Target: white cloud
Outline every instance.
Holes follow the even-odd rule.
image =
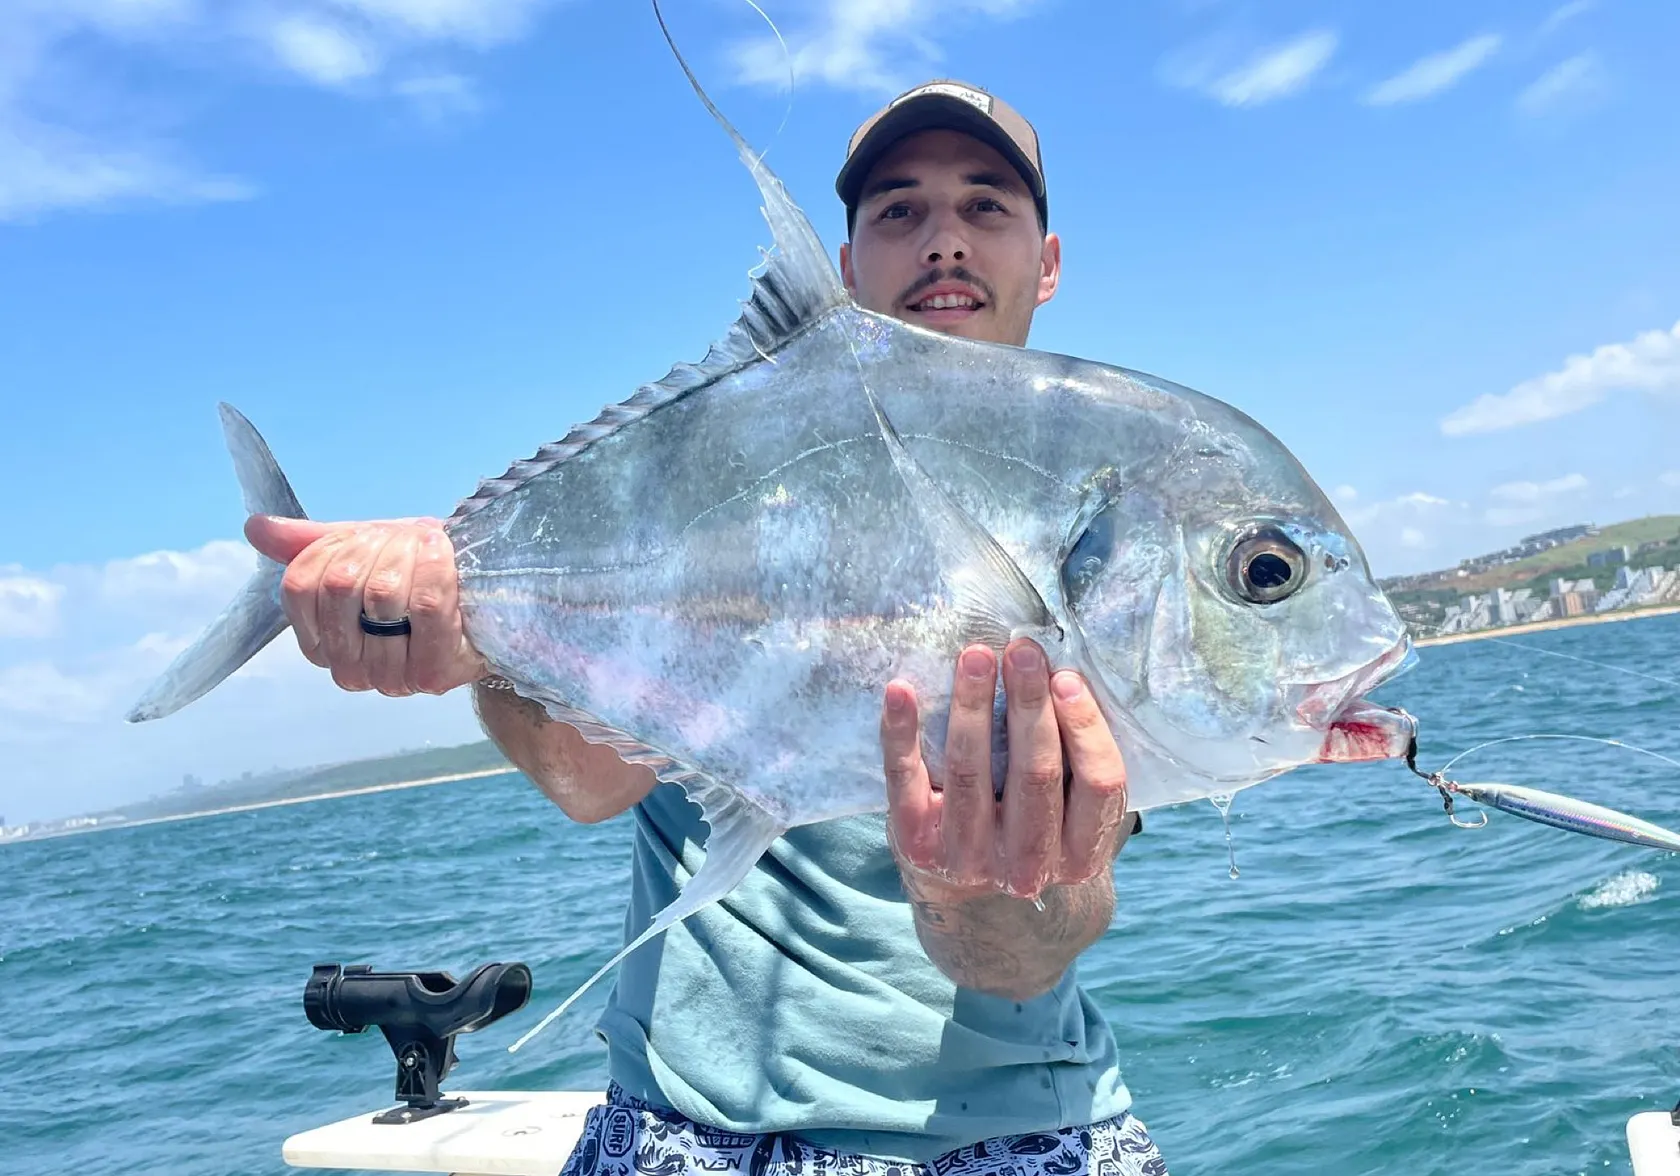
[[[1597,0],[1572,0],[1554,9],[1539,28],[1539,35],[1547,34],[1571,19],[1584,13],[1595,6]]]
[[[1606,74],[1598,56],[1590,51],[1572,57],[1549,70],[1520,93],[1514,103],[1519,112],[1530,117],[1538,117],[1567,111],[1588,104],[1602,94],[1607,86]]]
[[[1450,49],[1423,57],[1405,70],[1375,86],[1364,98],[1367,103],[1373,105],[1388,105],[1417,101],[1448,89],[1492,57],[1502,43],[1501,37],[1492,33],[1471,38]]]
[[[1379,575],[1387,575],[1399,570],[1415,570],[1425,557],[1421,554],[1441,547],[1442,535],[1454,535],[1468,516],[1468,505],[1420,489],[1387,498],[1372,500],[1344,510],[1344,518]]]
[[[1219,37],[1173,55],[1162,63],[1161,76],[1171,85],[1200,91],[1228,106],[1239,107],[1260,105],[1298,92],[1329,62],[1340,42],[1337,33],[1327,30],[1311,30],[1286,41],[1238,55],[1230,38]]]
[[[515,39],[529,30],[538,12],[551,0],[329,0],[333,6],[414,39],[437,41],[459,41],[481,48]]]
[[[1507,502],[1532,503],[1542,499],[1583,490],[1589,485],[1588,478],[1578,473],[1573,473],[1546,482],[1518,481],[1501,484],[1491,488],[1490,496]]]
[[[246,199],[258,191],[252,182],[196,162],[185,147],[158,128],[159,110],[194,107],[193,98],[174,104],[176,91],[191,87],[196,66],[244,70],[247,83],[287,79],[361,95],[402,99],[424,119],[469,113],[480,107],[469,80],[449,66],[451,52],[480,51],[523,34],[552,0],[0,0],[0,222],[27,222],[58,210],[117,207],[142,202],[177,204]],[[110,60],[143,59],[153,79],[144,106],[153,124],[143,128],[133,119]]]
[[[1331,498],[1338,503],[1350,504],[1356,501],[1359,496],[1356,488],[1347,484],[1343,484],[1336,487],[1331,493]]]
[[[1680,321],[1672,329],[1644,332],[1628,342],[1602,345],[1588,355],[1571,355],[1560,369],[1523,382],[1502,394],[1486,394],[1445,417],[1439,425],[1444,435],[1455,436],[1492,432],[1544,421],[1582,411],[1619,389],[1633,389],[1660,394],[1680,393]]]
[[[284,18],[276,22],[270,33],[273,49],[283,64],[309,80],[325,86],[337,86],[367,78],[379,70],[380,63],[373,49],[340,26],[315,17],[298,15]]]
[[[200,203],[245,199],[256,193],[253,185],[234,177],[213,175],[172,158],[172,149],[147,143],[103,144],[64,130],[11,115],[0,105],[0,222],[26,222],[58,209],[115,205],[137,200],[169,204]]]
[[[1672,471],[1666,471],[1659,475],[1658,481],[1665,487],[1680,488],[1680,470],[1674,470]]]
[[[23,575],[0,575],[0,638],[44,638],[52,635],[57,626],[59,602],[64,593],[63,586],[41,578]]]
[[[934,31],[948,31],[953,20],[966,16],[999,19],[1011,18],[1036,5],[1040,0],[945,0],[944,4],[923,0],[821,0],[814,22],[807,29],[781,29],[786,48],[769,31],[738,42],[730,49],[738,83],[785,91],[789,78],[790,57],[795,84],[815,83],[880,97],[898,93],[926,79],[944,58]]]
[[[1348,510],[1345,515],[1346,520],[1351,526],[1360,527],[1369,525],[1381,520],[1393,519],[1397,515],[1415,518],[1421,514],[1454,506],[1450,500],[1421,491],[1413,491],[1390,499],[1371,502],[1363,506]]]
[[[190,552],[164,551],[97,564],[68,565],[49,569],[0,568],[0,626],[27,627],[25,634],[0,628],[0,636],[30,636],[28,644],[0,641],[0,809],[11,822],[102,808],[173,787],[187,771],[210,781],[275,766],[296,767],[386,753],[427,743],[459,743],[482,738],[465,692],[400,699],[339,690],[326,672],[305,661],[288,631],[212,692],[169,718],[136,725],[122,721],[126,711],[176,654],[198,636],[244,581],[256,557],[243,542],[212,542]],[[61,622],[49,627],[42,600],[51,600]]]
[[[97,587],[102,600],[146,607],[209,598],[224,601],[232,596],[257,567],[257,553],[243,541],[215,540],[189,552],[159,551],[112,561],[101,568]]]
[[[85,722],[97,714],[101,702],[99,685],[91,679],[76,679],[66,674],[51,662],[36,661],[0,667],[0,716],[28,720],[73,723]]]

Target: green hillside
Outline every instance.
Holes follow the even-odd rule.
[[[108,812],[90,815],[108,818],[119,814],[130,821],[310,796],[428,778],[495,769],[512,770],[498,749],[487,740],[465,745],[402,752],[395,755],[305,769],[252,774],[206,786],[190,779],[176,790]]]
[[[1496,588],[1517,589],[1529,588],[1538,596],[1549,595],[1552,579],[1561,578],[1573,581],[1589,580],[1601,591],[1612,586],[1620,562],[1592,568],[1586,561],[1592,553],[1612,548],[1629,547],[1628,566],[1635,569],[1653,566],[1673,567],[1680,564],[1680,514],[1640,518],[1603,527],[1598,534],[1587,536],[1513,562],[1470,574],[1456,568],[1420,575],[1390,578],[1381,584],[1405,620],[1419,633],[1427,633],[1440,623],[1446,608],[1463,596],[1488,592]]]
[[[1581,569],[1581,579],[1587,575],[1587,558],[1590,553],[1608,548],[1626,546],[1636,550],[1645,543],[1664,543],[1669,551],[1638,554],[1630,561],[1631,566],[1672,565],[1680,554],[1680,515],[1662,515],[1633,520],[1605,527],[1598,535],[1585,537],[1512,563],[1475,575],[1455,579],[1455,585],[1466,592],[1481,592],[1496,587],[1517,587],[1536,577],[1568,576],[1569,569]],[[1594,569],[1602,578],[1608,569]]]

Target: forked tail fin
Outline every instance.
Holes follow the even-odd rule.
[[[647,928],[625,946],[531,1030],[508,1048],[514,1053],[559,1017],[582,995],[619,962],[656,935],[726,896],[747,874],[767,849],[786,829],[777,819],[736,792],[702,776],[685,786],[691,799],[699,804],[710,828],[701,869],[691,878],[674,901],[658,913]]]
[[[192,646],[181,653],[152,685],[125,718],[131,723],[164,717],[204,695],[239,668],[289,626],[280,603],[279,590],[286,566],[259,555],[259,567],[234,599]],[[242,489],[247,512],[299,519],[307,517],[261,435],[241,413],[224,403],[219,406],[226,442]]]

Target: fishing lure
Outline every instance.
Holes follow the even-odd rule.
[[[1680,852],[1680,834],[1626,813],[1553,792],[1509,784],[1489,782],[1462,783],[1445,777],[1444,770],[1428,774],[1416,765],[1417,745],[1414,737],[1405,757],[1408,768],[1439,791],[1448,817],[1457,828],[1479,828],[1488,823],[1485,811],[1476,822],[1461,819],[1455,812],[1456,797],[1566,831],[1671,852]]]

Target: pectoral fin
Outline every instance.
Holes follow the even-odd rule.
[[[966,641],[981,642],[1000,650],[1016,635],[1060,635],[1062,630],[1032,582],[996,539],[932,478],[909,451],[874,393],[864,388],[884,442],[937,552],[941,573],[954,598]]]

